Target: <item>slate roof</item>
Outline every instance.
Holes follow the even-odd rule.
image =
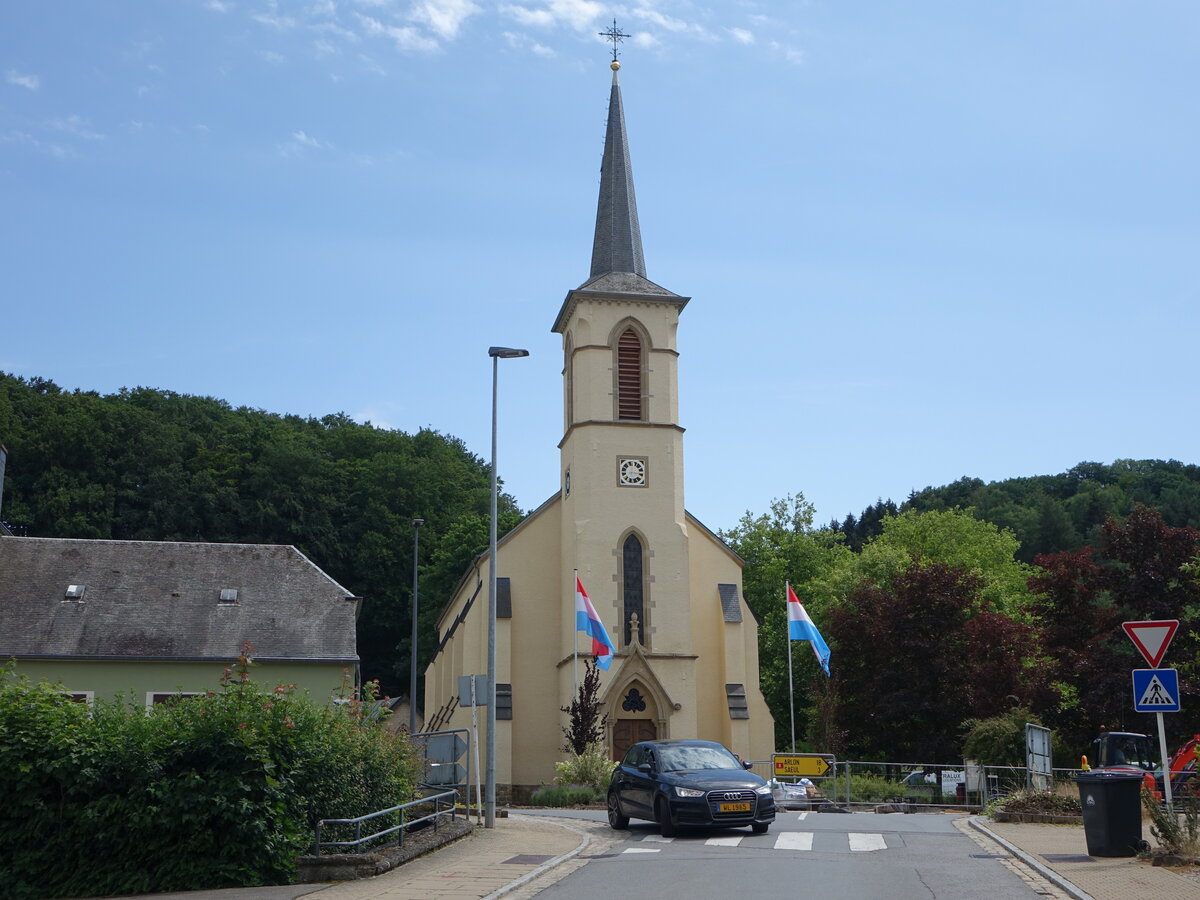
[[[0,657],[171,660],[227,660],[236,658],[245,640],[251,643],[259,660],[302,660],[351,663],[358,660],[354,627],[359,600],[291,546],[273,545],[126,541],[1,537],[0,542]],[[70,585],[84,586],[82,601],[64,600]],[[221,591],[237,590],[236,603],[220,603]]]
[[[614,63],[604,154],[602,159],[601,180],[591,267],[591,278],[612,272],[629,272],[645,277],[646,273],[636,205],[636,200],[619,84]]]

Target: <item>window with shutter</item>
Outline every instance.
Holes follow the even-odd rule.
[[[627,328],[621,335],[618,341],[617,356],[617,419],[625,421],[639,421],[644,419],[643,404],[642,365],[642,343],[634,328]]]

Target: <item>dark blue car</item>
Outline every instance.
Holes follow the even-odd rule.
[[[680,826],[727,827],[750,826],[756,834],[765,833],[775,817],[775,803],[769,786],[763,778],[749,771],[736,755],[719,743],[699,740],[641,741],[630,748],[612,775],[607,797],[609,825],[615,829],[626,829],[631,818],[658,822],[663,836],[673,836]]]

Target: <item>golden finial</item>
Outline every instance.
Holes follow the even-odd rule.
[[[621,66],[618,60],[614,60],[610,63],[610,67],[614,72],[619,70]]]

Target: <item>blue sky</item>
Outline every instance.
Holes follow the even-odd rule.
[[[676,0],[610,5],[584,0],[176,0],[161,2],[39,0],[0,7],[0,370],[105,393],[140,385],[223,398],[233,405],[314,416],[337,411],[407,432],[427,426],[461,438],[481,458],[490,455],[490,344],[529,348],[531,358],[501,362],[500,474],[525,509],[556,491],[561,415],[561,340],[549,330],[565,294],[587,278],[610,74],[602,31],[615,16],[624,32],[621,78],[649,278],[693,300],[683,314],[678,341],[689,509],[715,530],[798,490],[816,505],[818,523],[967,474],[989,480],[1062,471],[1083,460],[1174,458],[1197,463],[1197,311],[1200,7],[1193,2],[691,2]]]

